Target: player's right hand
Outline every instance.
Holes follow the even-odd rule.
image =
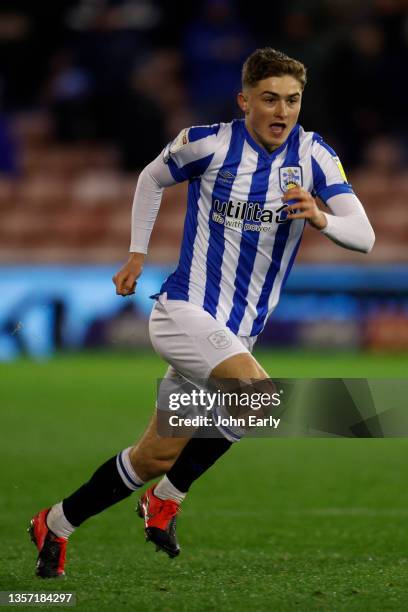
[[[131,253],[128,262],[113,276],[112,280],[116,288],[116,294],[126,297],[135,293],[136,282],[142,272],[145,255],[141,253]]]

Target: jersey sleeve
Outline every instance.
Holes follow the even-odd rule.
[[[345,248],[365,253],[369,253],[372,249],[375,241],[375,234],[367,216],[363,206],[355,194],[345,194],[343,193],[330,198],[328,205],[333,214],[328,214],[324,213],[327,221],[327,226],[320,231],[337,244]]]
[[[315,133],[312,146],[312,156],[313,194],[317,196],[326,203],[329,198],[344,193],[354,193],[351,185],[349,184],[340,160],[333,149],[323,141],[319,135]]]
[[[217,146],[217,139],[220,128],[219,124],[207,126],[196,126],[188,128],[182,130],[177,137],[166,146],[163,152],[163,160],[167,165],[174,179],[177,183],[193,179],[199,177],[206,171],[210,164]]]

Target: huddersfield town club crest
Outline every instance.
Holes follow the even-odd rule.
[[[290,167],[283,167],[279,168],[279,173],[280,187],[283,192],[285,192],[289,189],[299,186],[302,186],[303,182],[302,169],[300,166],[292,166]]]

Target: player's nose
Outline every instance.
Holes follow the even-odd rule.
[[[287,115],[287,107],[284,101],[282,100],[281,100],[276,103],[275,110],[275,116],[278,118],[285,118]]]

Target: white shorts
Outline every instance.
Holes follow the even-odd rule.
[[[159,411],[168,411],[168,401],[169,393],[183,393],[187,381],[198,387],[205,387],[212,370],[224,360],[241,353],[251,353],[256,340],[256,337],[239,337],[223,324],[214,319],[211,315],[198,306],[182,300],[167,300],[167,294],[162,294],[152,309],[149,325],[150,337],[154,350],[170,365],[164,377],[166,384],[159,384],[156,406]],[[221,426],[217,426],[222,435],[232,442],[238,441],[242,436],[241,431],[234,431]]]
[[[251,353],[256,340],[255,337],[238,337],[224,324],[219,322],[199,306],[180,300],[167,300],[167,294],[162,294],[154,306],[150,317],[149,326],[150,339],[156,352],[179,373],[189,380],[203,379],[207,380],[212,370],[223,361],[239,353]]]

